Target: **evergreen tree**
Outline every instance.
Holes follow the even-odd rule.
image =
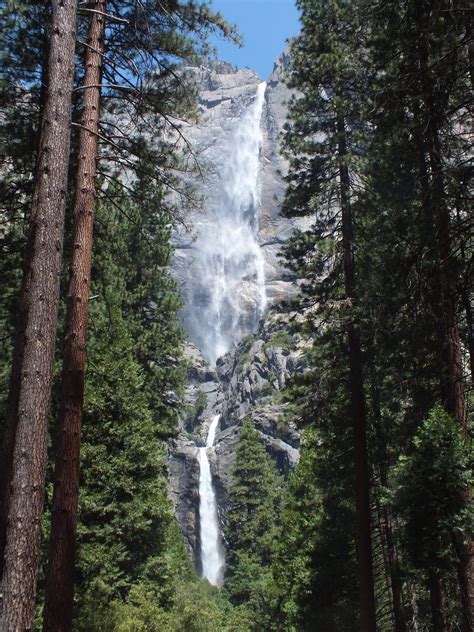
[[[400,458],[396,474],[398,485],[395,501],[401,514],[405,519],[405,532],[404,543],[414,567],[425,572],[431,595],[433,628],[436,632],[450,629],[450,615],[445,591],[443,587],[445,577],[455,567],[457,554],[453,534],[459,533],[468,538],[472,522],[472,506],[467,511],[463,501],[463,491],[471,484],[472,474],[466,449],[453,420],[441,407],[436,407],[415,434],[407,453]]]
[[[367,438],[367,421],[363,377],[363,362],[361,348],[355,254],[354,213],[357,155],[361,148],[357,138],[364,131],[359,96],[365,86],[357,46],[363,45],[364,27],[356,8],[350,3],[299,2],[303,30],[292,45],[289,85],[305,95],[294,99],[284,140],[285,151],[290,160],[289,185],[283,209],[289,215],[311,214],[316,220],[312,232],[296,236],[286,250],[295,267],[311,268],[311,279],[324,286],[320,294],[327,299],[344,303],[345,331],[348,340],[347,357],[350,368],[349,379],[354,445],[355,498],[359,571],[361,629],[375,631],[375,606],[371,535]],[[315,284],[309,283],[310,290],[317,292]],[[331,240],[329,247],[323,245]]]
[[[41,121],[46,91],[47,57],[47,30],[50,17],[50,3],[32,6],[19,2],[2,2],[0,6],[0,19],[4,27],[0,35],[0,107],[2,114],[0,122],[0,160],[2,167],[0,178],[0,276],[2,284],[0,295],[0,326],[2,333],[2,360],[0,366],[0,437],[2,449],[0,461],[0,574],[3,567],[3,555],[6,533],[6,510],[2,511],[3,499],[9,492],[8,488],[11,472],[16,424],[15,420],[19,391],[21,363],[20,353],[22,333],[26,325],[26,296],[19,298],[23,264],[22,255],[27,243],[27,239],[34,180],[31,176],[35,169]],[[15,329],[19,339],[15,346]],[[13,356],[14,346],[18,352]],[[28,247],[31,256],[31,243]]]
[[[59,430],[54,479],[54,487],[49,566],[45,593],[44,630],[67,630],[71,628],[73,597],[73,579],[79,486],[80,443],[85,376],[90,276],[93,238],[93,224],[96,190],[96,174],[102,69],[104,46],[106,2],[99,0],[92,6],[84,64],[84,75],[81,126],[79,137],[76,183],[73,210],[73,245],[68,294],[68,304],[64,337],[63,364],[58,426]]]
[[[183,572],[184,550],[172,544],[173,539],[181,540],[175,530],[170,502],[167,497],[167,485],[164,459],[166,452],[162,437],[175,427],[180,404],[184,373],[180,360],[181,336],[177,313],[180,302],[167,268],[170,262],[169,221],[159,193],[156,206],[140,206],[124,199],[119,208],[102,203],[98,208],[96,240],[99,245],[93,264],[91,314],[91,331],[83,429],[83,444],[79,528],[78,590],[76,616],[85,630],[91,624],[82,611],[104,610],[109,601],[126,602],[132,586],[142,585],[153,593],[157,606],[168,607],[172,600],[175,583]],[[159,335],[155,341],[152,335],[154,327]],[[146,182],[138,182],[137,187],[146,186]]]
[[[417,616],[409,583],[403,584],[403,569],[412,564],[405,556],[399,511],[385,502],[395,484],[393,472],[398,458],[434,405],[440,401],[458,421],[462,437],[466,435],[461,334],[468,329],[460,319],[460,298],[465,298],[470,276],[465,249],[471,230],[466,194],[466,130],[468,71],[464,8],[415,2],[381,3],[368,1],[351,3],[301,3],[303,29],[292,48],[289,85],[302,92],[293,99],[284,145],[290,164],[284,210],[289,216],[313,215],[314,223],[310,230],[296,232],[286,247],[287,260],[301,281],[302,305],[306,307],[307,321],[303,328],[312,340],[306,363],[314,369],[294,383],[292,396],[295,418],[299,423],[315,425],[324,442],[327,422],[340,428],[347,374],[342,365],[348,347],[335,341],[352,321],[359,329],[364,372],[370,472],[374,484],[371,503],[375,542],[378,627],[389,625],[383,610],[386,604],[397,632],[405,631],[407,616]],[[471,541],[468,529],[461,538],[452,531],[457,543],[457,564],[465,630],[471,629],[469,575]],[[355,299],[344,285],[342,270],[348,242],[355,262]],[[354,235],[344,237],[344,218],[340,215],[343,187],[349,192]],[[451,572],[445,595],[455,620],[457,593]],[[321,498],[340,477],[336,468],[319,481]],[[344,444],[338,434],[325,444],[329,453],[337,454]],[[426,587],[418,574],[415,584],[419,594],[426,595]],[[470,504],[470,488],[464,488],[464,506]],[[341,137],[347,142],[341,166]],[[338,392],[338,406],[328,401]],[[381,592],[388,586],[388,600]],[[350,581],[342,573],[341,582]]]
[[[276,474],[275,466],[261,442],[258,431],[254,427],[250,419],[245,419],[241,428],[235,456],[235,462],[231,471],[231,480],[226,521],[225,536],[227,544],[227,563],[224,586],[231,602],[235,605],[247,604],[250,609],[254,611],[259,623],[255,623],[255,629],[272,629],[269,624],[265,625],[263,617],[267,616],[271,622],[272,603],[273,599],[270,568],[275,551],[275,540],[279,518],[282,488],[282,479]]]
[[[56,337],[59,296],[59,288],[64,228],[65,194],[69,161],[71,106],[75,45],[76,1],[59,3],[53,1],[48,64],[48,85],[42,122],[31,217],[29,250],[25,257],[25,269],[22,293],[28,304],[26,319],[20,323],[24,328],[17,337],[14,361],[21,364],[18,396],[10,396],[10,409],[7,419],[6,435],[14,438],[13,458],[4,463],[3,490],[2,513],[8,516],[4,555],[5,559],[0,587],[3,596],[3,608],[0,614],[0,627],[6,630],[31,627],[34,604],[39,553],[40,522],[43,508],[47,454],[48,419]],[[10,384],[16,392],[18,386]]]
[[[350,422],[350,397],[346,386],[349,378],[346,362],[347,347],[343,335],[335,338],[332,329],[325,338],[318,337],[316,346],[306,351],[306,363],[312,368],[294,379],[286,393],[291,407],[288,415],[303,429],[301,456],[296,472],[290,479],[288,493],[283,506],[281,532],[274,573],[280,596],[280,609],[283,622],[282,629],[311,630],[320,628],[330,630],[356,630],[360,623],[354,614],[358,608],[358,581],[354,534],[354,492],[353,465],[351,459],[353,438]],[[339,351],[333,340],[344,346]]]
[[[89,293],[99,138],[104,141],[112,156],[102,157],[102,162],[120,163],[142,180],[144,172],[168,192],[172,183],[180,183],[171,173],[170,168],[179,165],[178,151],[170,151],[155,162],[153,154],[145,163],[142,155],[144,142],[140,138],[139,126],[131,132],[115,116],[113,140],[99,131],[101,107],[108,104],[113,95],[113,103],[125,96],[127,105],[126,113],[134,120],[147,114],[149,121],[155,120],[159,127],[155,145],[170,145],[164,136],[172,129],[177,136],[178,128],[169,119],[190,114],[194,93],[182,72],[178,81],[175,73],[166,78],[165,73],[152,77],[157,72],[150,64],[175,65],[175,59],[197,57],[199,42],[203,42],[209,31],[217,28],[227,33],[227,25],[204,5],[199,8],[191,3],[172,3],[169,7],[123,2],[109,6],[104,0],[83,8],[90,16],[84,55],[84,80],[79,89],[82,93],[76,183],[73,211],[73,241],[65,332],[59,415],[59,421],[49,569],[46,587],[44,629],[69,629],[72,613],[74,551],[79,487],[79,458],[86,357]],[[130,66],[130,58],[140,56],[139,64]],[[173,112],[166,100],[169,94],[173,95]],[[126,53],[127,69],[118,70],[124,60]],[[144,199],[148,187],[140,191],[139,199]],[[107,127],[111,119],[104,116]],[[135,188],[127,187],[133,196]],[[106,81],[102,93],[102,77]],[[106,85],[113,78],[113,87]],[[134,82],[138,85],[129,93]],[[106,18],[110,26],[105,27]]]

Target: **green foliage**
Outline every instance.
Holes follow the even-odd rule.
[[[401,456],[395,472],[397,486],[395,490],[395,505],[399,512],[405,519],[405,534],[404,543],[416,568],[444,571],[457,559],[453,544],[453,533],[460,532],[466,539],[472,537],[472,507],[466,508],[464,497],[467,493],[468,485],[472,483],[472,456],[468,452],[455,422],[439,405],[432,410],[428,417],[420,426],[414,436],[406,454]]]
[[[233,608],[218,596],[216,590],[207,583],[194,578],[190,581],[178,583],[174,588],[173,601],[170,607],[164,608],[158,604],[154,593],[141,584],[133,586],[126,601],[103,602],[97,599],[97,594],[90,595],[81,612],[82,617],[86,624],[83,629],[99,632],[252,632],[252,620],[250,612],[243,608]]]
[[[244,605],[249,608],[256,618],[253,629],[273,629],[265,624],[266,617],[270,620],[274,608],[275,591],[270,566],[274,557],[283,486],[283,479],[276,473],[275,466],[265,449],[250,419],[245,419],[240,431],[235,461],[231,471],[231,480],[225,532],[227,547],[227,563],[224,588],[232,604],[239,606]]]
[[[345,423],[341,409],[334,408],[329,427],[321,423],[319,430],[309,427],[303,431],[300,459],[296,471],[290,478],[288,492],[283,505],[279,545],[274,566],[274,573],[279,595],[279,615],[284,623],[291,629],[308,631],[320,628],[327,630],[348,630],[357,629],[358,623],[354,614],[357,610],[357,573],[353,527],[354,521],[352,467],[351,461],[340,457],[350,451],[351,436],[344,427]],[[332,397],[337,401],[338,393],[334,392]]]
[[[0,302],[0,446],[2,435],[14,333],[18,310],[18,298],[21,284],[22,256],[25,247],[33,182],[32,175],[35,166],[39,119],[42,106],[42,92],[41,85],[46,34],[45,30],[50,10],[50,3],[30,3],[19,0],[6,0],[0,3],[0,22],[2,26],[0,34],[0,159],[1,168],[0,177],[0,277],[1,281]]]
[[[287,330],[281,329],[272,335],[269,344],[273,346],[282,348],[283,350],[287,350],[292,349],[294,343],[294,339],[292,335]]]
[[[430,625],[428,609],[414,611],[401,580],[409,575],[419,595],[427,595],[426,575],[419,571],[421,560],[443,561],[450,612],[459,612],[459,590],[456,585],[453,535],[459,531],[460,516],[446,499],[465,507],[467,497],[454,492],[456,451],[432,459],[454,485],[435,499],[437,485],[403,478],[413,495],[411,506],[420,508],[417,520],[402,504],[387,503],[396,486],[397,463],[437,401],[448,405],[446,356],[449,337],[444,326],[453,314],[469,348],[469,309],[464,323],[458,309],[464,288],[469,287],[472,223],[466,208],[467,179],[464,170],[468,125],[463,102],[471,84],[462,8],[439,2],[426,4],[408,1],[386,3],[376,0],[321,2],[299,1],[302,29],[290,47],[287,84],[298,91],[289,104],[289,117],[284,136],[284,151],[290,163],[283,212],[290,217],[311,216],[312,227],[296,231],[285,247],[286,261],[301,282],[302,297],[296,310],[308,309],[299,333],[310,339],[303,364],[309,369],[294,378],[287,395],[290,403],[288,417],[306,429],[309,445],[303,449],[297,477],[305,475],[305,462],[315,458],[301,488],[292,480],[283,520],[289,520],[294,505],[294,521],[283,540],[282,559],[295,559],[295,567],[275,569],[289,596],[281,602],[289,625],[299,629],[348,629],[357,624],[357,581],[353,541],[354,519],[351,500],[353,439],[350,427],[346,323],[357,322],[361,337],[372,492],[375,579],[379,594],[377,626],[392,630],[394,603],[385,598],[386,587],[398,578],[401,588],[398,614],[416,620],[419,626]],[[354,232],[352,247],[356,273],[357,301],[347,301],[343,279],[340,161],[349,168],[350,198]],[[420,453],[406,471],[433,481],[434,473],[427,470]],[[314,504],[310,524],[300,518],[299,499],[303,491]],[[433,507],[416,502],[416,490],[435,503]],[[460,418],[450,431],[461,447]],[[344,566],[333,552],[339,547],[349,562]],[[386,541],[393,542],[395,554],[388,560]],[[445,510],[445,517],[434,531],[430,527]],[[444,434],[432,419],[433,433]],[[415,540],[415,526],[421,530],[422,538]],[[344,156],[340,150],[341,137],[346,144]],[[324,551],[334,556],[328,564]]]
[[[187,403],[183,416],[183,427],[186,428],[190,440],[195,440],[197,437],[198,427],[201,420],[200,418],[208,403],[208,397],[205,391],[198,390],[198,393],[196,399]]]
[[[155,199],[155,205],[136,206],[130,201],[122,200],[122,207],[102,203],[97,212],[96,252],[93,263],[88,350],[88,368],[84,406],[76,600],[77,628],[81,630],[102,629],[99,619],[106,603],[127,601],[130,591],[139,585],[153,594],[155,607],[170,607],[178,579],[190,574],[189,563],[176,526],[167,494],[167,481],[164,461],[166,450],[163,438],[173,434],[179,413],[185,371],[180,353],[181,335],[177,314],[180,303],[168,270],[171,253],[169,242],[170,227],[160,194],[146,191],[147,199]],[[146,180],[141,180],[136,187],[150,186]]]

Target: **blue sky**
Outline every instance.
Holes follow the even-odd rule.
[[[213,0],[213,7],[221,13],[228,22],[236,24],[244,40],[244,45],[242,49],[216,38],[211,40],[213,45],[218,49],[218,58],[232,63],[239,67],[249,67],[256,71],[265,81],[273,68],[273,64],[277,56],[282,53],[286,45],[285,40],[297,34],[299,30],[298,13],[293,0]]]

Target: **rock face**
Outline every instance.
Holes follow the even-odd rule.
[[[294,468],[298,460],[300,440],[298,431],[284,419],[285,404],[279,401],[278,394],[285,386],[291,375],[304,369],[302,357],[304,343],[296,336],[288,333],[288,323],[295,315],[281,315],[271,309],[261,322],[255,334],[249,335],[233,350],[218,360],[216,368],[210,366],[193,344],[189,343],[186,349],[188,364],[188,382],[186,390],[186,412],[182,420],[182,429],[169,455],[170,493],[178,520],[198,571],[200,549],[199,526],[199,470],[197,446],[203,446],[212,418],[217,414],[221,415],[214,446],[209,452],[209,456],[221,523],[225,522],[230,473],[234,460],[239,430],[245,418],[250,418],[261,435],[264,444],[281,472],[286,475]]]
[[[288,166],[280,151],[281,135],[286,118],[287,110],[287,104],[292,94],[283,81],[284,70],[288,60],[284,53],[275,63],[273,71],[268,79],[265,94],[265,106],[262,119],[263,139],[260,164],[261,170],[261,206],[259,214],[259,242],[264,254],[266,288],[270,306],[275,304],[295,291],[291,279],[279,260],[278,256],[281,246],[290,236],[295,227],[295,222],[281,216],[281,201],[284,195],[285,187],[282,176],[286,174]]]
[[[286,114],[285,104],[291,95],[281,80],[285,57],[281,57],[266,84],[251,70],[239,70],[226,63],[218,63],[205,68],[187,69],[195,75],[201,97],[200,105],[201,123],[186,127],[182,131],[193,147],[201,168],[202,178],[194,178],[192,183],[205,200],[205,211],[191,213],[186,220],[190,231],[183,229],[175,234],[176,249],[173,270],[181,288],[184,301],[183,322],[191,340],[211,363],[238,343],[243,336],[254,331],[265,309],[293,291],[293,286],[278,258],[279,250],[294,228],[294,223],[280,216],[280,200],[284,191],[281,173],[285,173],[287,166],[279,151],[280,137]]]
[[[188,220],[192,232],[180,231],[175,235],[176,251],[173,268],[184,298],[183,322],[191,341],[186,347],[188,378],[186,390],[186,407],[179,436],[169,456],[170,492],[179,522],[196,565],[199,570],[199,470],[197,446],[204,445],[210,423],[215,415],[220,415],[214,447],[208,452],[221,522],[225,521],[229,475],[233,462],[240,427],[246,417],[252,419],[268,451],[286,476],[298,461],[299,435],[296,429],[286,424],[284,418],[285,406],[277,397],[291,375],[302,370],[302,343],[288,332],[288,321],[296,315],[279,315],[276,304],[296,291],[277,255],[294,228],[294,223],[280,216],[280,201],[284,192],[282,176],[287,166],[279,151],[279,138],[285,119],[289,92],[281,80],[286,60],[284,56],[276,64],[266,85],[251,70],[238,70],[226,63],[217,63],[207,68],[191,69],[200,88],[202,123],[184,130],[205,172],[205,178],[195,183],[205,199],[206,214],[191,214]]]

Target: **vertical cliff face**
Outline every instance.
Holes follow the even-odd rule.
[[[281,178],[287,167],[279,151],[280,136],[286,115],[285,103],[290,95],[282,80],[285,58],[281,57],[266,84],[251,70],[239,70],[225,63],[218,63],[206,68],[192,69],[199,84],[201,119],[200,124],[186,128],[184,133],[195,149],[204,177],[193,182],[203,196],[205,212],[191,214],[186,221],[191,231],[181,230],[175,237],[177,247],[173,267],[185,303],[182,314],[184,326],[190,338],[186,351],[188,362],[187,409],[182,421],[182,431],[170,455],[170,491],[179,521],[198,570],[200,566],[199,483],[198,448],[203,446],[211,421],[220,415],[214,445],[208,453],[221,523],[225,519],[226,497],[239,429],[244,417],[251,417],[267,448],[281,470],[288,473],[298,459],[299,436],[296,431],[281,424],[283,406],[275,403],[275,396],[293,372],[301,370],[299,342],[286,334],[288,317],[278,316],[274,308],[281,299],[294,292],[294,287],[278,256],[281,246],[294,229],[293,224],[280,216],[280,202],[285,189]]]
[[[287,163],[281,154],[281,134],[286,120],[287,106],[291,93],[284,83],[283,78],[287,58],[284,53],[275,63],[273,71],[267,81],[265,95],[265,105],[261,122],[263,138],[260,160],[261,204],[259,211],[259,243],[264,255],[266,288],[269,308],[295,292],[294,286],[278,257],[282,244],[288,239],[295,227],[294,222],[281,216],[281,201],[284,195],[284,182],[282,177],[287,171]]]
[[[184,130],[185,135],[193,146],[203,174],[202,179],[195,179],[193,183],[205,199],[204,212],[196,212],[186,219],[191,231],[181,230],[176,236],[177,249],[173,269],[180,283],[184,300],[183,321],[191,340],[211,363],[236,345],[243,336],[254,331],[265,309],[290,291],[291,287],[277,257],[281,244],[291,234],[292,224],[279,216],[279,200],[283,194],[282,172],[286,171],[286,165],[279,152],[279,137],[285,118],[285,102],[290,96],[281,79],[283,63],[280,59],[266,84],[251,70],[238,70],[224,63],[194,70],[201,96],[200,108],[201,122]]]

